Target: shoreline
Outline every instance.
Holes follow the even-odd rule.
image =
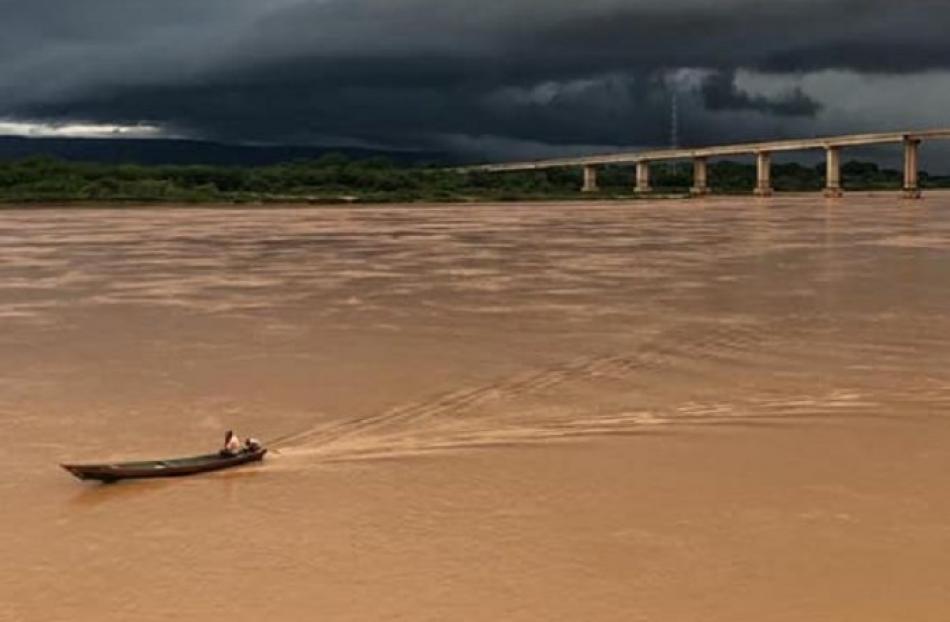
[[[702,202],[723,199],[752,199],[758,202],[779,199],[815,198],[831,202],[844,202],[851,198],[889,198],[904,199],[900,195],[900,189],[858,189],[846,191],[843,197],[833,198],[824,197],[820,192],[788,191],[777,191],[770,197],[758,197],[751,193],[718,193],[702,196],[671,192],[642,195],[608,195],[596,194],[571,197],[525,197],[509,198],[471,197],[455,199],[427,200],[412,200],[398,199],[388,200],[368,199],[364,200],[357,197],[322,198],[306,197],[277,197],[256,201],[228,201],[218,200],[196,201],[141,199],[89,199],[24,200],[0,199],[0,211],[66,209],[129,209],[162,208],[185,209],[191,208],[214,209],[255,209],[272,207],[323,208],[393,206],[416,207],[511,204],[564,204],[579,203],[616,204],[656,200],[661,201],[689,201]],[[923,189],[923,201],[929,194],[950,194],[950,188]]]

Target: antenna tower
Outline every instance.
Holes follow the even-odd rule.
[[[671,143],[671,148],[676,149],[679,145],[679,121],[678,98],[678,91],[674,88],[672,92],[671,105],[671,131],[670,135]]]

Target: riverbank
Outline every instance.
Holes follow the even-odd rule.
[[[899,189],[847,189],[843,197],[828,199],[819,192],[778,192],[770,198],[756,197],[750,192],[718,193],[696,197],[688,192],[653,193],[644,195],[632,194],[606,195],[602,193],[582,194],[560,197],[537,197],[524,199],[504,198],[465,197],[452,200],[432,200],[404,201],[364,199],[353,197],[269,197],[255,200],[245,199],[233,202],[217,200],[186,202],[155,200],[148,201],[128,199],[90,200],[84,199],[51,201],[47,200],[26,201],[0,199],[0,210],[45,210],[68,209],[100,210],[147,209],[153,208],[172,209],[246,209],[269,208],[278,209],[282,207],[307,208],[385,207],[389,206],[417,208],[472,205],[473,206],[515,204],[555,206],[565,204],[606,205],[636,202],[665,201],[688,201],[696,203],[747,199],[761,203],[773,199],[811,199],[819,201],[839,202],[863,198],[874,199],[904,199]],[[950,195],[950,187],[924,189],[922,198]]]
[[[652,177],[655,191],[645,195],[634,194],[629,169],[619,166],[605,167],[599,176],[600,190],[592,193],[581,192],[580,170],[561,169],[507,173],[464,172],[455,169],[421,166],[398,166],[383,160],[349,160],[341,156],[328,156],[317,160],[258,167],[111,165],[61,161],[42,158],[0,163],[0,205],[69,204],[207,204],[246,205],[298,204],[303,205],[571,201],[685,198],[693,181],[688,167],[677,165],[655,165]],[[901,173],[869,163],[851,162],[842,167],[844,188],[849,191],[899,191],[902,181]],[[716,194],[735,197],[749,194],[755,183],[755,166],[724,161],[711,164],[709,172],[710,184]],[[824,185],[821,168],[792,164],[778,164],[773,167],[773,185],[777,192],[820,192]],[[950,187],[950,178],[921,173],[921,188]]]
[[[479,197],[471,196],[448,199],[421,199],[410,201],[371,197],[354,197],[350,196],[330,197],[290,196],[244,197],[230,201],[214,198],[198,201],[147,200],[128,198],[98,199],[66,199],[52,200],[44,199],[28,200],[0,199],[0,209],[29,209],[82,208],[95,209],[151,207],[186,208],[190,207],[211,208],[247,208],[288,206],[303,207],[331,207],[400,205],[418,207],[446,205],[517,203],[537,204],[552,203],[583,203],[598,202],[611,203],[650,200],[683,200],[693,198],[688,192],[678,193],[670,192],[645,195],[627,194],[608,195],[600,194],[580,194],[565,196],[540,196],[519,198],[511,197]]]

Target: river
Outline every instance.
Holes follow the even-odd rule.
[[[829,201],[813,196],[547,204],[228,208],[9,209],[0,211],[0,413],[5,449],[0,455],[0,621],[300,620],[633,621],[943,620],[950,600],[950,315],[950,194],[933,193],[917,203],[877,194]],[[276,443],[262,465],[193,478],[100,486],[81,483],[58,468],[59,463],[187,455],[215,450],[227,428]]]

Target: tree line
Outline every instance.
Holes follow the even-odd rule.
[[[192,165],[147,165],[76,162],[40,157],[0,162],[0,201],[9,203],[74,201],[83,202],[127,202],[246,203],[287,202],[337,203],[342,201],[383,202],[568,199],[591,196],[580,194],[581,171],[577,168],[501,173],[465,172],[437,166],[399,165],[383,158],[355,159],[332,153],[318,159],[255,167]],[[845,189],[898,189],[902,183],[902,173],[870,162],[853,161],[842,166],[842,176]],[[709,166],[710,185],[716,193],[748,193],[755,186],[755,165],[722,160]],[[780,191],[819,191],[824,185],[824,165],[808,166],[793,163],[773,165],[773,186]],[[693,183],[690,163],[653,165],[652,178],[655,193],[682,193]],[[632,166],[604,166],[599,171],[600,197],[631,197],[633,184]],[[921,174],[922,187],[950,187],[950,177]]]

